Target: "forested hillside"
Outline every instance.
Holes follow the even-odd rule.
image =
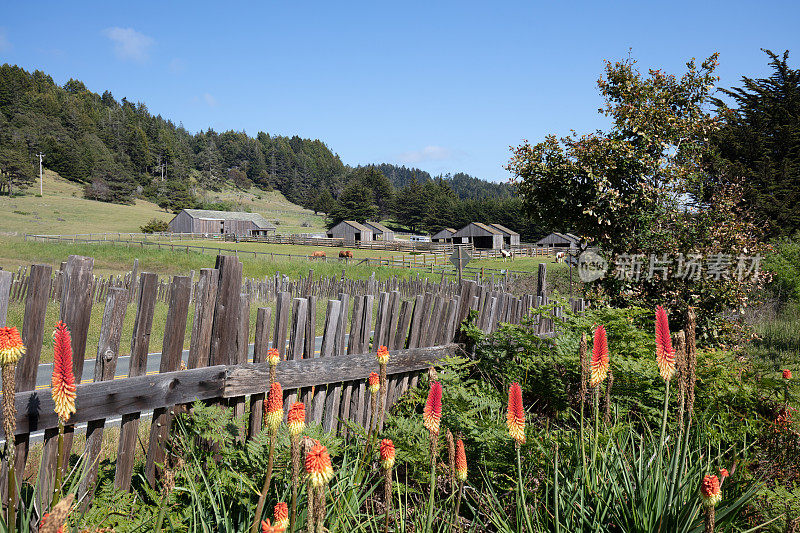
[[[253,138],[244,132],[207,130],[193,134],[169,120],[149,112],[145,104],[116,98],[109,91],[99,94],[88,90],[82,82],[72,79],[61,87],[42,71],[30,73],[21,68],[5,64],[0,67],[0,192],[27,186],[35,180],[34,155],[43,151],[45,166],[67,179],[84,185],[85,198],[127,204],[137,197],[145,198],[172,212],[187,207],[227,208],[223,205],[203,203],[203,190],[216,191],[231,185],[244,189],[254,185],[265,190],[279,189],[289,201],[328,215],[331,225],[343,219],[365,220],[371,218],[390,220],[415,231],[434,231],[449,226],[460,227],[471,221],[500,222],[520,231],[524,238],[534,238],[540,231],[521,217],[521,203],[513,197],[511,185],[486,181],[461,173],[434,177],[422,170],[386,164],[349,168],[322,141],[259,133]]]

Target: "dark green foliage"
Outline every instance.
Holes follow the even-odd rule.
[[[0,129],[0,195],[4,192],[11,196],[14,192],[14,189],[22,189],[28,186],[35,181],[36,176],[34,167],[32,161],[23,144],[19,143],[13,143],[3,146],[3,133]],[[2,121],[0,121],[0,126],[2,126]]]
[[[242,132],[229,131],[220,134],[210,130],[192,135],[183,127],[150,112],[144,104],[131,102],[124,98],[118,102],[108,90],[101,95],[91,92],[79,80],[70,80],[61,88],[50,77],[39,71],[30,73],[19,67],[5,64],[0,67],[0,162],[6,189],[6,167],[15,168],[12,186],[23,185],[34,179],[32,154],[40,150],[45,153],[45,165],[69,180],[90,184],[87,190],[89,197],[114,202],[129,202],[138,185],[157,198],[156,180],[176,180],[186,183],[192,178],[202,187],[217,190],[229,181],[240,187],[247,187],[252,183],[265,189],[278,188],[293,202],[309,207],[320,190],[340,191],[345,168],[338,156],[332,153],[322,141],[270,135],[260,132],[255,139]]]
[[[152,218],[144,225],[140,227],[140,231],[144,233],[153,233],[168,232],[168,222],[154,218]]]
[[[789,51],[779,55],[769,50],[763,50],[770,58],[771,75],[767,78],[742,77],[742,86],[722,91],[736,107],[731,108],[719,98],[714,101],[725,124],[713,139],[722,161],[718,166],[717,186],[732,182],[744,184],[745,189],[745,203],[766,226],[767,231],[774,236],[791,235],[800,230],[800,212],[795,208],[800,200],[800,69],[792,69],[788,63]]]
[[[312,206],[315,214],[321,213],[326,214],[330,213],[336,207],[336,202],[328,189],[323,189],[316,197]]]
[[[358,180],[354,180],[349,183],[340,197],[336,205],[329,215],[329,228],[344,220],[352,220],[358,222],[364,222],[368,220],[374,220],[379,213],[379,209],[375,202],[375,198],[373,192],[366,186]]]

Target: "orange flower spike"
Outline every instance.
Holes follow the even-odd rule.
[[[785,369],[782,371],[782,375],[783,379],[787,380],[791,380],[792,378],[792,374],[791,370],[787,369]]]
[[[601,325],[596,328],[594,333],[592,358],[590,364],[590,386],[595,387],[604,381],[608,374],[610,363],[605,326]]]
[[[265,406],[266,410],[266,421],[269,428],[274,431],[279,427],[283,419],[283,395],[282,388],[279,382],[272,383]]]
[[[75,400],[76,396],[76,388],[73,370],[71,339],[70,333],[66,325],[60,321],[56,326],[54,334],[54,361],[51,382],[51,393],[55,406],[55,411],[62,423],[66,423],[72,413],[76,412]]]
[[[456,443],[455,472],[457,479],[462,482],[466,480],[467,476],[467,464],[465,451],[464,444],[462,439],[458,439]]]
[[[520,445],[525,444],[525,418],[521,388],[519,384],[515,382],[510,386],[509,393],[509,397],[507,411],[507,424],[510,436]]]
[[[442,402],[442,385],[437,381],[432,381],[423,414],[424,422],[424,427],[434,434],[439,434],[441,416]]]
[[[701,496],[704,504],[709,507],[714,507],[721,501],[721,492],[719,479],[714,475],[706,475],[703,480],[701,486]]]
[[[26,350],[21,338],[20,334],[16,327],[2,327],[0,330],[0,364],[4,365],[16,363],[25,353]]]
[[[279,351],[275,348],[270,348],[267,354],[269,366],[276,366],[280,360],[280,355]]]
[[[305,405],[301,402],[295,402],[289,409],[287,420],[290,434],[293,435],[298,435],[304,431],[305,427]]]
[[[261,533],[284,533],[286,527],[281,527],[277,524],[273,526],[271,525],[269,520],[263,521],[262,519],[261,526]]]
[[[380,385],[380,379],[378,373],[372,372],[369,377],[368,380],[369,391],[373,394],[375,394],[379,391]]]
[[[656,354],[657,362],[661,376],[665,381],[669,381],[674,373],[676,364],[671,339],[667,315],[666,311],[659,305],[656,309]]]
[[[280,502],[275,505],[274,510],[274,515],[275,527],[278,527],[284,530],[288,527],[289,523],[288,505],[284,502]]]
[[[381,464],[384,470],[391,470],[395,463],[395,448],[392,440],[388,439],[382,439],[380,446],[380,454]]]
[[[389,352],[387,346],[380,346],[377,352],[376,357],[380,365],[387,365],[389,358]]]
[[[313,446],[306,456],[305,465],[305,469],[314,487],[319,487],[328,483],[333,476],[333,470],[330,457],[325,446],[317,444]]]

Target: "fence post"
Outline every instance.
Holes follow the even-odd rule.
[[[115,375],[125,313],[129,299],[127,290],[123,288],[110,288],[102,319],[98,349],[95,362],[94,377],[94,382],[113,380]],[[85,498],[82,504],[83,510],[87,509],[93,498],[95,485],[97,478],[105,419],[101,419],[88,422],[86,432],[86,462],[88,470],[81,484],[78,495]]]
[[[242,263],[236,258],[232,256],[221,255],[217,257],[216,267],[219,271],[219,284],[212,328],[210,359],[210,365],[233,364],[236,360],[236,338],[238,334],[238,324],[242,278]]]
[[[330,357],[334,355],[335,343],[341,305],[341,301],[330,299],[327,305],[325,325],[322,342],[320,349],[319,357]],[[312,404],[311,420],[316,423],[323,424],[323,411],[326,405],[327,391],[327,386],[319,386],[315,388]]]
[[[294,298],[292,302],[292,319],[290,331],[289,345],[286,360],[301,360],[304,348],[305,327],[307,318],[307,314],[308,300],[304,298]],[[287,412],[292,403],[296,402],[298,398],[298,389],[286,392],[284,400],[285,412]]]
[[[254,364],[266,362],[269,345],[269,329],[271,317],[271,308],[258,308],[256,317],[253,361]],[[263,404],[265,397],[265,393],[260,393],[251,395],[250,402],[250,407],[248,433],[250,440],[259,434],[262,428],[263,418]],[[269,385],[268,381],[265,385],[265,392]]]
[[[65,269],[65,291],[61,302],[60,318],[67,326],[71,333],[71,344],[73,355],[73,370],[76,382],[80,383],[82,375],[86,345],[92,305],[93,259],[74,255],[69,257]],[[57,452],[58,428],[45,431],[42,459],[39,475],[39,487],[40,509],[44,511],[49,508],[50,498],[52,494]],[[69,457],[74,433],[74,425],[64,427],[63,449],[64,457]],[[70,467],[69,461],[64,461],[64,471]]]
[[[191,289],[191,278],[187,276],[174,276],[170,286],[169,305],[165,326],[163,345],[160,363],[159,373],[176,371],[180,369],[185,335]],[[161,467],[156,471],[158,465],[164,465],[166,456],[165,448],[174,412],[174,405],[153,410],[147,457],[145,467],[145,476],[151,487],[156,488],[156,477],[160,477]]]
[[[138,305],[132,336],[128,378],[146,374],[147,357],[149,349],[150,335],[155,307],[158,276],[154,273],[144,272],[140,275]],[[135,447],[138,434],[140,412],[122,416],[115,474],[114,487],[126,491],[130,489],[132,471],[134,463]]]

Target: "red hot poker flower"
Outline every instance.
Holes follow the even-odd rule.
[[[375,394],[379,391],[380,385],[380,379],[378,373],[372,372],[369,377],[368,380],[369,391],[373,394]]]
[[[665,381],[669,381],[675,371],[675,359],[671,339],[667,315],[666,311],[659,305],[656,309],[656,352],[657,362],[661,376]]]
[[[270,429],[275,430],[279,427],[283,419],[283,397],[282,388],[279,382],[272,383],[265,406],[266,417],[266,423]]]
[[[395,461],[395,448],[392,440],[388,439],[382,439],[380,446],[380,454],[381,464],[384,470],[390,470],[393,468]]]
[[[507,424],[510,436],[520,445],[525,443],[525,418],[521,388],[519,384],[515,382],[510,386],[509,393],[509,397],[507,409]]]
[[[462,482],[466,480],[467,476],[467,463],[463,439],[458,439],[456,443],[455,472],[456,478]]]
[[[279,527],[283,530],[287,528],[289,524],[289,519],[287,502],[280,502],[275,505],[274,510],[274,515],[275,527]]]
[[[326,447],[317,443],[311,449],[306,456],[305,465],[305,469],[310,479],[313,486],[318,487],[328,483],[333,476],[333,471],[330,457]]]
[[[792,378],[792,374],[791,370],[787,369],[785,369],[782,371],[782,375],[783,379],[787,380],[791,380]]]
[[[25,347],[23,343],[19,332],[16,327],[0,327],[0,365],[5,365],[15,363],[25,354]]]
[[[376,357],[380,365],[387,365],[389,358],[389,352],[387,346],[380,346],[377,352]]]
[[[594,332],[593,351],[590,367],[590,386],[595,387],[604,381],[607,377],[610,364],[610,360],[609,356],[606,331],[604,325],[599,325]]]
[[[287,416],[287,420],[290,434],[295,435],[299,435],[305,428],[305,405],[301,402],[295,402],[290,408]]]
[[[75,400],[76,396],[76,388],[73,370],[71,339],[69,330],[64,322],[59,321],[54,332],[54,362],[51,380],[51,393],[55,406],[55,411],[62,423],[66,423],[72,413],[76,412]]]
[[[703,480],[701,486],[701,496],[705,505],[709,507],[713,507],[717,505],[721,499],[721,493],[719,479],[714,475],[706,475]]]
[[[432,381],[423,414],[424,422],[424,427],[429,430],[432,434],[438,434],[440,427],[442,400],[442,385],[437,381]]]
[[[267,355],[269,364],[271,366],[276,366],[280,360],[280,355],[279,351],[275,348],[270,348]]]
[[[729,473],[727,469],[723,468],[722,467],[719,471],[719,477],[722,479],[729,477]]]
[[[273,526],[271,525],[268,519],[265,521],[262,520],[261,525],[261,533],[284,533],[286,527],[281,527],[277,524]]]

